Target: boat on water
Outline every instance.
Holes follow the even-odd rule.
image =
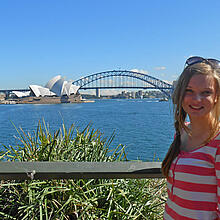
[[[160,101],[158,102],[168,101],[168,98],[162,98],[158,100]]]

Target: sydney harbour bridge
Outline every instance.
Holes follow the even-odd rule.
[[[80,90],[97,89],[157,89],[164,93],[167,97],[170,97],[173,91],[173,85],[156,78],[151,76],[150,75],[138,72],[123,70],[111,70],[113,71],[108,71],[97,73],[81,78],[80,79],[73,82],[73,84],[79,86]]]
[[[133,71],[123,70],[112,70],[110,71],[100,72],[86,76],[72,82],[73,85],[79,86],[79,90],[83,90],[96,89],[96,90],[103,89],[155,89],[159,90],[164,93],[167,97],[170,97],[173,91],[173,85],[156,78],[147,74],[142,73]],[[11,90],[0,90],[0,92],[3,92],[7,94],[13,91],[30,91],[27,89],[15,89]]]

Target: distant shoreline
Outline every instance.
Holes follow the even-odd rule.
[[[28,97],[13,99],[8,99],[2,100],[1,99],[0,104],[62,104],[67,103],[65,104],[72,103],[80,103],[95,102],[94,100],[90,100],[82,99],[81,96],[77,95],[79,96],[73,95],[75,96],[71,96],[53,97]]]

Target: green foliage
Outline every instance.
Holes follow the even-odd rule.
[[[165,190],[165,181],[162,179],[125,179],[112,180],[102,179],[95,179],[87,180],[82,179],[78,180],[50,180],[46,181],[32,180],[18,182],[14,181],[1,181],[0,192],[0,219],[36,219],[45,220],[53,219],[57,220],[94,219],[161,219],[166,195]],[[5,150],[0,153],[0,160],[15,161],[83,161],[94,162],[98,161],[102,162],[127,161],[124,146],[120,144],[115,150],[111,151],[110,146],[114,137],[114,133],[109,139],[105,138],[98,130],[95,130],[88,126],[81,132],[72,125],[68,130],[64,125],[52,134],[44,121],[38,124],[37,131],[32,134],[26,133],[21,129],[17,130],[21,144],[14,147],[10,146],[5,146]]]

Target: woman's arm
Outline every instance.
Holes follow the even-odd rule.
[[[218,203],[217,208],[217,212],[219,220],[220,218],[220,140],[215,140],[219,142],[218,145],[216,153],[215,162],[215,170],[217,182],[217,205]]]

